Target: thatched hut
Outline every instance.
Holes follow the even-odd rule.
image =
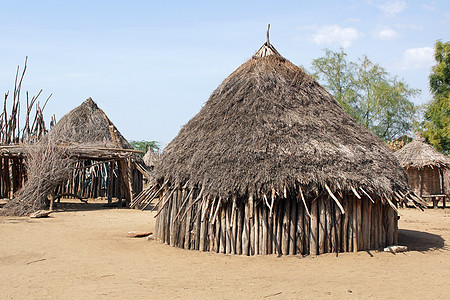
[[[445,199],[445,195],[450,192],[446,178],[450,169],[450,158],[434,149],[431,145],[427,143],[425,139],[420,132],[418,132],[411,143],[406,144],[404,147],[394,153],[401,165],[405,170],[409,178],[409,183],[412,189],[416,194],[426,198],[433,198],[438,197]]]
[[[131,202],[134,193],[139,193],[142,189],[142,175],[137,164],[143,165],[142,159],[135,152],[131,146],[106,115],[91,98],[89,98],[62,118],[44,139],[50,139],[59,146],[65,147],[78,159],[77,166],[74,170],[70,179],[60,186],[57,192],[58,195],[73,195],[82,198],[88,198],[107,197],[110,203],[113,198],[126,199],[127,203]]]
[[[260,254],[313,254],[373,249],[397,243],[397,200],[403,199],[408,189],[406,174],[383,142],[371,132],[357,124],[355,120],[340,107],[336,100],[307,73],[281,56],[267,40],[254,56],[232,73],[212,94],[199,113],[186,124],[172,142],[167,145],[154,169],[157,184],[154,188],[159,198],[155,237],[163,242],[180,248],[249,255]]]
[[[149,148],[143,157],[143,160],[146,166],[151,170],[153,169],[156,163],[160,156],[160,154],[159,149],[157,152],[155,151],[151,148]]]

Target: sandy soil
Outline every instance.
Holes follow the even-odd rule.
[[[127,231],[152,231],[154,227],[154,212],[122,209],[105,209],[97,204],[65,204],[61,211],[52,214],[52,218],[40,219],[0,217],[0,299],[163,299],[197,298],[204,299],[259,299],[263,298],[288,299],[342,298],[351,299],[380,298],[450,299],[450,209],[428,210],[424,212],[411,209],[402,210],[399,236],[400,244],[409,246],[410,252],[395,254],[374,251],[314,257],[289,257],[265,256],[247,257],[182,250],[142,238],[126,238]]]

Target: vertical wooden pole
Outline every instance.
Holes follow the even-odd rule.
[[[268,254],[272,254],[274,253],[273,248],[273,220],[273,211],[274,207],[272,207],[272,216],[270,215],[270,211],[268,210],[266,211],[267,223],[268,224],[267,231],[267,252]]]
[[[259,253],[260,255],[259,242],[259,214],[257,209],[257,205],[256,200],[253,204],[254,218],[253,216],[254,238],[254,254],[258,255]]]
[[[318,198],[317,200],[312,202],[311,204],[311,208],[310,233],[310,247],[309,245],[310,251],[310,255],[317,255],[318,253],[318,221],[319,217],[318,204]]]
[[[361,250],[363,250],[363,242],[362,223],[362,203],[361,199],[356,198],[356,205],[357,229],[357,237],[358,251]]]
[[[279,201],[277,200],[278,201],[274,201],[274,205],[272,209],[273,213],[272,220],[272,235],[271,240],[272,238],[272,253],[274,254],[278,254],[278,242],[277,238],[278,224],[278,215]]]
[[[326,202],[325,196],[321,196],[317,199],[318,205],[318,212],[319,216],[318,221],[318,244],[319,254],[325,253],[325,245],[326,233],[325,235],[326,229],[326,215],[325,200]]]
[[[243,224],[242,243],[242,254],[245,255],[250,255],[249,248],[249,234],[250,236],[249,227],[250,220],[249,215],[249,203],[247,202],[245,203],[244,204],[244,217]]]
[[[297,216],[296,237],[296,253],[301,255],[305,254],[304,250],[304,246],[303,246],[305,241],[304,234],[305,236],[304,221],[304,207],[302,203],[297,203]]]
[[[276,238],[277,252],[278,256],[283,254],[282,249],[282,238],[283,228],[284,210],[286,205],[284,201],[279,200],[278,203],[278,207],[277,214],[278,216]]]
[[[268,253],[268,222],[267,218],[268,212],[267,207],[264,205],[261,206],[262,218],[262,248],[261,250],[263,255],[267,255]]]
[[[201,207],[201,214],[200,212],[201,217],[200,230],[199,250],[200,251],[205,251],[205,246],[206,218],[205,214],[206,216],[207,202],[208,204],[206,196],[203,196],[203,199]]]
[[[282,239],[281,244],[282,242],[282,254],[285,255],[289,254],[289,240],[290,220],[290,214],[291,206],[290,199],[283,199],[283,200],[285,204],[285,208],[283,212]]]
[[[345,252],[349,251],[348,246],[348,232],[349,218],[349,214],[351,214],[351,212],[349,208],[349,202],[348,195],[344,193],[343,201],[343,205],[345,212],[342,219],[341,238],[341,252]]]
[[[220,228],[221,226],[220,232],[219,251],[219,253],[225,253],[226,247],[226,218],[225,213],[226,215],[226,207],[229,205],[224,204],[220,209],[220,216],[221,214],[220,221]]]
[[[244,207],[242,202],[238,202],[237,215],[237,226],[236,231],[237,229],[236,242],[236,254],[241,255],[242,253],[242,241],[243,227],[243,223]]]
[[[185,218],[185,228],[184,247],[185,249],[189,249],[191,240],[191,216],[192,212],[191,210],[187,212]],[[185,206],[185,207],[189,208],[192,203],[193,199],[194,191],[192,191],[189,196],[189,198]]]
[[[333,252],[337,253],[342,252],[341,248],[342,224],[343,215],[341,215],[341,211],[337,205],[334,205],[334,226],[335,232],[333,233],[335,237],[334,239],[333,248]]]
[[[354,196],[352,196],[352,214],[353,212],[352,221],[352,248],[353,252],[357,252],[359,250],[358,239],[358,199]]]
[[[369,227],[368,208],[368,204],[369,200],[364,197],[360,200],[361,202],[361,206],[362,234],[362,250],[368,250],[369,248],[368,244],[370,239]]]
[[[330,198],[327,199],[324,199],[326,217],[325,244],[325,252],[331,253],[332,252],[333,242],[334,223],[333,208],[334,201]]]
[[[289,255],[294,255],[296,252],[296,239],[297,233],[296,235],[297,225],[297,203],[295,198],[291,198],[289,201],[291,202],[291,208],[290,206],[291,212],[290,218],[289,243]]]
[[[303,214],[303,227],[304,231],[303,235],[304,239],[303,246],[303,254],[305,255],[310,254],[310,235],[311,227],[310,229],[311,220],[310,216],[306,213],[306,208],[303,208],[304,213]],[[311,211],[312,210],[311,201],[309,204],[309,211]]]

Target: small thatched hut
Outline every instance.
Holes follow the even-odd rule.
[[[340,107],[336,100],[307,73],[281,56],[268,40],[252,58],[238,68],[214,91],[200,112],[187,123],[163,152],[154,169],[157,182],[155,189],[159,194],[158,212],[155,233],[156,238],[170,245],[187,249],[251,255],[258,254],[313,254],[373,249],[397,243],[397,219],[396,202],[404,197],[408,189],[406,174],[388,149],[380,139],[359,124]]]
[[[77,167],[73,172],[71,178],[64,184],[59,187],[58,194],[76,195],[81,198],[107,197],[110,203],[112,198],[125,199],[128,203],[132,200],[133,194],[138,193],[142,190],[142,176],[135,164],[143,163],[141,157],[134,152],[131,146],[105,114],[90,97],[62,118],[48,134],[45,139],[49,138],[59,146],[67,147],[73,155],[78,158]]]
[[[426,198],[443,197],[450,192],[446,178],[450,169],[450,158],[434,149],[431,145],[427,143],[425,139],[420,132],[418,132],[411,143],[406,144],[404,147],[394,153],[401,165],[405,170],[409,178],[409,183],[412,189],[416,194]]]
[[[158,149],[158,152],[155,151],[151,148],[149,148],[143,157],[143,160],[146,166],[151,170],[153,169],[156,163],[160,156],[160,153]]]

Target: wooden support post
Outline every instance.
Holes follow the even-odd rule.
[[[227,209],[228,205],[223,204],[220,209],[220,228],[221,226],[220,232],[219,251],[219,253],[225,253],[226,249],[226,207]]]
[[[369,222],[368,205],[369,200],[364,197],[360,200],[361,202],[361,206],[362,234],[362,250],[368,250],[369,248],[370,235],[369,230]]]
[[[261,208],[261,212],[262,222],[261,221],[262,227],[262,236],[261,243],[262,245],[261,250],[261,254],[266,255],[268,254],[268,219],[267,221],[268,210],[266,206],[262,204]]]
[[[293,199],[287,200],[291,202],[291,205],[290,210],[291,208],[290,220],[289,225],[290,223],[289,238],[289,255],[294,255],[296,252],[296,243],[297,215],[297,203],[295,198],[291,198]]]
[[[352,248],[353,252],[357,252],[359,250],[358,239],[358,203],[357,205],[358,200],[355,196],[351,196],[352,202]]]
[[[291,213],[290,212],[291,206],[290,199],[283,199],[283,200],[285,204],[285,208],[283,212],[282,239],[281,243],[282,245],[282,254],[285,255],[289,254],[289,239],[290,221],[290,217]]]
[[[348,246],[348,235],[349,219],[349,215],[351,214],[348,195],[345,194],[343,198],[343,205],[345,212],[342,219],[341,238],[341,252],[345,252],[349,251]]]
[[[310,247],[309,245],[310,251],[310,255],[317,255],[318,253],[318,221],[319,217],[318,204],[318,198],[317,200],[312,202],[311,205],[311,209],[310,214],[311,212],[310,229]]]
[[[361,199],[357,199],[356,197],[356,215],[357,235],[357,239],[358,251],[363,250],[363,242],[362,223],[362,203]]]
[[[253,220],[254,228],[254,243],[255,255],[256,255],[260,254],[259,235],[259,214],[257,204],[255,200],[254,202],[253,210],[254,212],[254,216]]]
[[[304,235],[305,237],[304,219],[304,205],[301,203],[297,203],[297,216],[296,237],[296,253],[300,255],[301,255],[305,254],[304,249],[304,244],[305,240]]]
[[[189,249],[190,248],[191,238],[191,220],[192,210],[191,210],[187,212],[185,218],[185,228],[184,247],[185,249]],[[195,191],[192,191],[189,196],[189,198],[185,206],[187,208],[191,206],[193,200],[194,192]]]
[[[278,254],[278,248],[279,240],[277,240],[278,222],[278,215],[279,205],[279,201],[275,201],[274,203],[274,207],[272,209],[273,214],[272,217],[272,238],[271,236],[272,244],[272,253],[274,254]]]
[[[242,250],[242,243],[243,227],[243,223],[244,207],[242,203],[242,201],[239,205],[238,203],[237,213],[237,217],[236,215],[237,220],[236,237],[236,254],[241,255],[243,251]]]
[[[109,167],[107,181],[107,194],[108,204],[112,204],[113,189],[114,165],[115,162],[113,161],[111,162],[109,162]],[[138,205],[136,205],[136,209],[138,209]]]
[[[249,210],[249,206],[248,202],[244,204],[244,213],[243,224],[242,243],[242,254],[245,255],[250,255],[249,248],[249,235],[250,237],[249,227],[250,219],[249,214],[250,214]]]
[[[319,254],[325,253],[326,229],[326,213],[325,200],[326,202],[325,196],[321,196],[317,199],[318,205],[318,212],[319,216],[318,221],[318,244]]]
[[[325,241],[325,252],[330,253],[332,252],[333,243],[334,221],[334,217],[333,206],[335,202],[330,198],[326,199],[324,199],[325,208],[326,220]]]
[[[203,200],[201,206],[201,211],[200,213],[201,217],[200,230],[199,235],[200,233],[199,244],[199,251],[205,251],[205,245],[206,225],[206,220],[207,218],[205,216],[207,208],[207,200],[206,196],[203,196]]]
[[[310,254],[310,235],[311,227],[310,229],[311,223],[311,219],[309,215],[307,213],[306,208],[303,208],[303,226],[304,230],[303,235],[304,242],[303,243],[303,254],[305,255]],[[309,209],[310,212],[312,208],[311,203],[310,202]]]

